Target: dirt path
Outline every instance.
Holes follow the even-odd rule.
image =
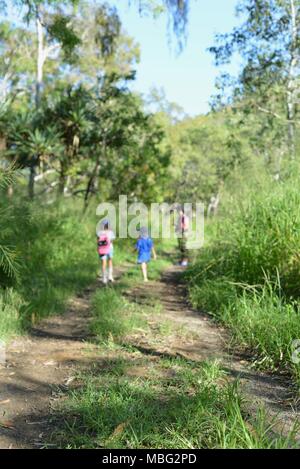
[[[95,289],[99,287],[99,282],[72,301],[66,314],[45,320],[27,336],[11,343],[7,352],[7,365],[0,367],[0,448],[41,448],[55,429],[51,411],[53,401],[61,397],[61,392],[71,386],[76,371],[88,367],[97,360],[97,346],[89,342],[90,298]],[[228,339],[224,330],[217,327],[203,314],[192,310],[187,303],[184,287],[180,282],[180,270],[174,266],[164,274],[162,280],[133,288],[128,294],[130,300],[139,303],[146,303],[157,299],[162,305],[161,312],[151,319],[151,328],[157,328],[162,319],[171,322],[175,327],[174,331],[160,337],[159,341],[150,342],[145,334],[140,333],[132,338],[133,345],[144,354],[156,356],[182,356],[192,361],[215,359],[220,360],[227,370],[229,376],[240,378],[247,395],[251,397],[249,406],[257,410],[258,403],[264,403],[271,414],[280,414],[280,425],[289,428],[300,411],[287,385],[281,379],[252,371],[246,361],[231,355],[226,347]]]
[[[60,389],[68,386],[72,379],[74,371],[85,364],[89,358],[85,353],[86,347],[85,340],[88,335],[89,309],[89,299],[92,289],[86,290],[82,296],[71,301],[66,315],[49,318],[38,325],[27,337],[18,339],[10,344],[7,351],[7,367],[0,367],[0,448],[37,448],[41,446],[45,436],[51,428],[50,404]]]
[[[224,328],[216,326],[208,315],[192,309],[187,300],[187,293],[184,285],[181,280],[181,268],[173,267],[162,275],[161,282],[156,282],[151,285],[142,285],[135,289],[131,294],[137,302],[153,295],[161,300],[162,306],[162,317],[184,328],[185,332],[183,341],[180,333],[176,336],[169,335],[152,349],[147,343],[146,339],[140,341],[139,348],[146,353],[161,354],[176,356],[181,356],[192,361],[218,360],[226,370],[228,377],[239,380],[247,400],[247,407],[250,412],[256,412],[259,406],[264,405],[270,419],[276,418],[277,424],[273,427],[280,433],[288,433],[296,421],[300,419],[300,403],[291,383],[288,378],[260,372],[251,369],[251,362],[239,354],[234,354],[229,348],[230,339]]]

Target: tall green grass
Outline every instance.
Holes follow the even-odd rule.
[[[274,182],[266,174],[258,179],[239,180],[245,186],[233,185],[235,191],[224,193],[223,210],[213,230],[208,244],[201,252],[187,274],[192,303],[197,307],[207,310],[218,320],[229,326],[236,341],[254,353],[258,363],[268,369],[279,368],[292,370],[299,378],[299,366],[292,363],[291,358],[293,340],[300,338],[299,315],[300,275],[300,194],[298,189],[300,180],[298,176],[290,176],[281,182]]]
[[[25,330],[33,323],[48,315],[59,313],[64,310],[67,299],[76,292],[89,284],[95,279],[98,266],[98,262],[95,244],[95,234],[96,218],[91,216],[83,218],[80,210],[70,201],[64,201],[64,204],[59,203],[41,207],[38,203],[31,203],[21,200],[17,197],[13,200],[2,197],[0,204],[6,215],[2,217],[1,222],[6,229],[5,244],[13,249],[17,262],[17,275],[13,277],[2,272],[0,290],[0,334],[6,336],[13,335]]]

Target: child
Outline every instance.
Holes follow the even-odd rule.
[[[140,233],[140,237],[136,244],[136,248],[138,252],[138,264],[140,264],[142,269],[143,276],[144,282],[148,282],[147,264],[151,261],[151,252],[155,260],[157,259],[156,253],[154,248],[152,239],[149,237],[147,228],[141,228]]]
[[[187,215],[185,213],[184,207],[181,207],[179,211],[179,216],[176,229],[176,232],[178,236],[178,244],[181,257],[180,261],[180,265],[184,267],[188,266],[188,260],[189,262],[188,255],[187,244],[187,240],[189,228],[189,219]]]
[[[97,234],[97,241],[99,258],[101,259],[102,263],[102,283],[107,284],[109,280],[110,282],[114,282],[113,273],[113,240],[115,239],[115,235],[113,231],[109,227],[109,220],[104,220],[101,225],[101,230]],[[108,267],[108,273],[107,270],[107,265]]]

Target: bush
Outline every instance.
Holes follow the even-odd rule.
[[[265,177],[262,184],[251,180],[252,188],[243,189],[244,198],[238,192],[225,194],[223,199],[225,207],[218,221],[208,245],[201,253],[187,274],[190,287],[190,297],[195,307],[204,308],[230,327],[236,340],[244,346],[256,352],[260,365],[270,369],[280,366],[287,367],[298,375],[298,368],[291,364],[291,354],[292,340],[300,338],[299,315],[300,273],[300,258],[299,254],[300,238],[300,206],[299,179],[296,175],[288,177],[283,182],[277,183]]]
[[[41,318],[64,310],[68,298],[76,292],[89,284],[95,278],[98,265],[95,243],[94,227],[92,218],[82,221],[82,215],[71,202],[64,203],[64,208],[60,203],[41,208],[37,203],[27,203],[16,198],[10,204],[9,215],[6,219],[6,245],[12,249],[18,262],[18,273],[17,277],[2,276],[0,296],[2,303],[6,305],[7,301],[6,288],[10,287],[18,299],[14,307],[20,310],[20,303],[27,305],[18,316],[18,320],[12,321],[16,326],[2,326],[3,330],[7,328],[12,333],[17,333]],[[1,197],[0,209],[7,205],[8,201]],[[11,320],[8,314],[7,319],[3,318],[2,322],[10,322]]]

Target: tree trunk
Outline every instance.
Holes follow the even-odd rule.
[[[41,12],[39,7],[37,10],[36,17],[37,41],[38,48],[37,55],[36,83],[36,93],[35,97],[36,107],[38,109],[40,105],[41,96],[41,92],[43,84],[43,69],[45,60],[44,41],[44,34],[40,16]]]
[[[61,164],[60,172],[59,176],[58,191],[58,196],[60,196],[64,195],[67,178],[64,164],[62,162]]]
[[[99,171],[100,167],[100,156],[98,156],[97,159],[95,166],[90,177],[88,181],[87,187],[85,192],[84,203],[84,212],[87,210],[90,197],[91,194],[94,188],[94,185],[95,179]]]
[[[14,193],[14,189],[12,184],[10,184],[7,189],[7,196],[10,198],[12,198]]]
[[[288,142],[290,153],[291,160],[295,158],[295,123],[296,111],[295,113],[296,105],[295,98],[296,86],[296,82],[298,59],[298,54],[297,39],[298,35],[297,30],[297,13],[294,0],[290,0],[291,28],[291,38],[290,55],[291,53],[288,78],[287,89],[287,110],[288,132]]]
[[[84,203],[84,213],[87,209],[90,197],[90,195],[94,189],[94,185],[96,177],[99,172],[100,168],[100,159],[102,155],[103,160],[105,159],[106,151],[106,136],[104,136],[103,144],[101,153],[98,154],[93,171],[88,181],[87,187],[85,192]]]
[[[37,6],[36,19],[37,43],[38,48],[37,57],[36,84],[35,101],[36,109],[39,109],[40,105],[42,84],[43,82],[43,68],[45,59],[44,44],[44,36],[43,27],[40,16],[41,14],[41,8]],[[34,198],[36,168],[39,158],[36,154],[32,161],[30,167],[30,171],[28,187],[28,194],[30,199]]]
[[[32,200],[34,197],[35,180],[35,176],[36,172],[35,162],[33,162],[30,167],[30,171],[28,189],[28,194],[30,199]]]

